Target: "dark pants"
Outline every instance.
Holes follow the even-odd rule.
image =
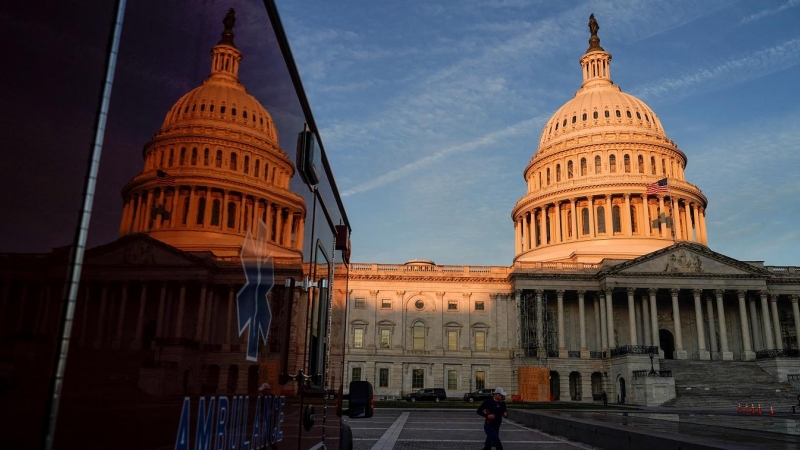
[[[495,428],[488,425],[489,424],[484,424],[484,430],[487,436],[485,441],[484,450],[490,450],[493,445],[497,450],[504,450],[499,436],[499,428]]]

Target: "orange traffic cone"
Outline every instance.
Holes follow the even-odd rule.
[[[754,415],[755,415],[757,411],[756,410],[755,404],[751,404],[751,414]]]
[[[762,413],[762,408],[760,404],[758,404],[758,414],[761,415]]]
[[[770,415],[774,415],[774,411],[773,406],[770,406]]]
[[[749,405],[745,403],[744,413],[745,412],[747,415],[750,412]]]
[[[740,414],[742,413],[742,410],[741,403],[738,403],[737,406],[737,413]]]

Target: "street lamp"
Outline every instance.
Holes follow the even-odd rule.
[[[655,375],[656,373],[654,369],[653,363],[653,359],[655,355],[655,351],[656,347],[651,346],[649,349],[648,353],[651,363],[651,369],[649,373],[651,375]]]

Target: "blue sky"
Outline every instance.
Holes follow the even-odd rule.
[[[413,258],[430,259],[439,264],[509,266],[513,258],[514,236],[510,210],[526,189],[522,171],[536,151],[543,123],[578,90],[582,78],[578,60],[588,46],[588,15],[594,13],[600,25],[601,45],[612,54],[611,79],[625,91],[642,99],[659,115],[667,134],[688,157],[686,179],[700,188],[709,200],[707,215],[710,248],[740,260],[764,261],[769,265],[800,265],[800,0],[754,1],[689,1],[561,2],[514,0],[335,2],[311,0],[278,0],[278,7],[353,228],[353,262],[401,263]]]

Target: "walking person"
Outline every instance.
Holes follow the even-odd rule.
[[[484,430],[487,436],[483,450],[490,450],[493,446],[498,450],[504,450],[499,435],[499,430],[503,417],[507,418],[508,414],[505,402],[505,397],[509,394],[501,387],[497,387],[494,392],[492,397],[483,401],[477,410],[477,414],[486,418],[484,425]]]

